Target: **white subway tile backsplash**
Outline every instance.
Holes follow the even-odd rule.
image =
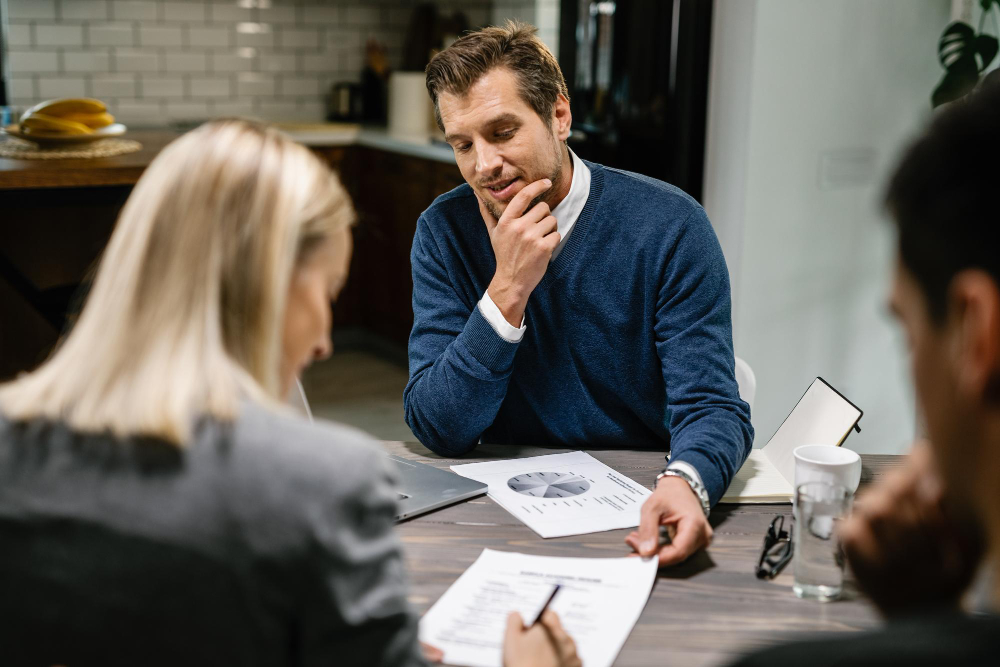
[[[316,119],[325,119],[327,114],[326,101],[312,101],[304,102],[300,101],[298,107],[303,120]]]
[[[87,30],[88,39],[91,46],[135,46],[135,31],[132,23],[107,23],[105,24],[90,24]]]
[[[295,74],[297,68],[297,58],[295,54],[287,53],[265,53],[260,56],[260,70],[264,72]]]
[[[298,106],[293,102],[288,102],[269,100],[261,100],[258,106],[258,110],[261,116],[265,118],[272,119],[294,121],[304,120],[301,116]]]
[[[151,74],[147,74],[139,76],[139,82],[141,93],[143,98],[183,98],[185,95],[184,78],[180,76],[163,76]]]
[[[405,36],[416,0],[0,0],[9,7],[8,40],[11,96],[19,103],[82,91],[119,105],[122,121],[153,125],[173,119],[196,120],[213,115],[244,115],[320,120],[325,114],[325,97],[332,82],[359,81],[366,39],[373,38],[386,45],[391,67],[398,67]],[[495,5],[491,0],[444,0],[438,3],[448,13],[458,8],[470,15],[489,15]],[[524,0],[519,5],[532,5],[539,0]]]
[[[65,97],[85,97],[89,95],[86,85],[86,80],[81,77],[74,78],[66,77],[41,77],[38,82],[39,97],[46,99]]]
[[[115,70],[119,72],[159,72],[161,69],[161,55],[155,50],[130,49],[120,48],[114,50]]]
[[[157,3],[150,0],[114,0],[111,4],[111,12],[115,20],[142,20],[146,21],[158,19],[158,8]]]
[[[338,59],[335,53],[330,52],[324,53],[304,53],[300,55],[299,70],[304,72],[326,73],[338,69]]]
[[[334,24],[340,23],[342,19],[341,12],[342,7],[318,6],[314,4],[298,7],[298,23],[301,25]]]
[[[254,20],[254,13],[251,8],[238,6],[235,0],[227,2],[214,2],[208,5],[210,20],[217,23],[245,22]]]
[[[274,96],[276,89],[276,82],[274,77],[268,74],[248,73],[241,73],[237,75],[237,95],[241,96]]]
[[[231,39],[232,29],[228,27],[205,27],[192,25],[188,29],[188,45],[194,47],[227,48],[231,46]]]
[[[55,20],[57,16],[55,0],[9,0],[7,7],[8,15],[11,21],[37,19],[42,19]]]
[[[364,65],[364,58],[362,53],[358,50],[353,50],[349,49],[341,52],[341,57],[339,61],[340,69],[360,72]]]
[[[315,50],[320,45],[320,30],[309,28],[281,28],[278,34],[278,44],[282,49],[301,50]]]
[[[254,66],[255,59],[245,57],[234,52],[226,52],[222,53],[214,53],[210,54],[211,66],[210,68],[212,72],[242,72],[251,71]]]
[[[276,24],[295,24],[298,20],[297,8],[289,4],[273,4],[269,7],[262,7],[258,9],[258,17],[260,21]]]
[[[32,28],[30,24],[12,24],[8,26],[8,47],[29,47],[33,45],[32,36]]]
[[[67,50],[62,53],[63,65],[63,71],[68,72],[95,73],[103,73],[110,71],[110,53],[106,50],[89,50],[85,51],[81,50]]]
[[[208,71],[207,56],[205,53],[166,53],[165,58],[165,71],[170,72],[204,73]]]
[[[40,50],[24,51],[11,49],[7,54],[10,71],[23,74],[34,73],[51,73],[59,71],[58,52],[53,50]]]
[[[163,2],[163,19],[167,21],[190,22],[202,22],[206,20],[207,16],[207,6],[201,2],[178,2]]]
[[[284,97],[298,97],[315,96],[320,93],[320,79],[316,76],[286,76],[280,78],[280,95]]]
[[[346,14],[343,18],[345,19],[347,24],[354,25],[377,26],[380,20],[380,14],[378,6],[366,5],[358,5],[346,7]]]
[[[332,29],[327,31],[326,36],[326,41],[328,48],[340,49],[341,48],[359,48],[362,46],[361,35],[357,30],[345,29]]]
[[[157,100],[153,101],[133,99],[120,99],[110,110],[115,116],[117,121],[135,126],[152,125],[162,125],[166,120],[162,108],[161,102]]]
[[[177,121],[204,121],[211,117],[211,113],[208,102],[188,101],[166,101],[166,114],[169,119]]]
[[[228,77],[191,77],[189,84],[190,86],[190,96],[193,98],[227,98],[231,96],[232,92],[232,79]]]
[[[8,83],[8,91],[10,98],[12,104],[23,106],[35,100],[38,96],[36,85],[36,77],[32,76],[19,75],[17,76],[12,76]]]
[[[177,26],[146,26],[144,25],[139,27],[138,32],[139,42],[142,47],[155,46],[161,46],[178,48],[182,47],[183,43],[182,37],[183,33],[181,28]]]
[[[93,76],[91,81],[92,95],[97,98],[120,97],[135,97],[136,93],[136,77],[132,74],[120,73],[122,74],[105,74]]]
[[[233,100],[215,101],[212,104],[213,117],[233,117],[254,118],[259,117],[254,108],[252,100],[248,99],[237,99]]]
[[[62,20],[107,20],[109,17],[109,4],[108,0],[62,0],[60,4],[60,16]]]
[[[36,24],[34,28],[35,30],[35,46],[46,47],[67,46],[74,47],[78,47],[83,45],[84,36],[83,27],[79,25],[60,25]]]
[[[275,43],[275,37],[274,32],[270,30],[268,24],[268,30],[260,32],[241,32],[238,25],[235,39],[236,47],[272,48]],[[262,25],[260,24],[248,24],[251,25]]]

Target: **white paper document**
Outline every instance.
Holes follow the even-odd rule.
[[[643,610],[655,579],[658,565],[656,559],[626,558],[561,558],[502,552],[485,549],[480,556],[427,612],[420,622],[420,640],[441,649],[446,663],[471,667],[500,667],[502,663],[502,644],[507,615],[512,611],[520,612],[525,623],[530,623],[556,584],[563,586],[549,607],[559,615],[563,626],[576,642],[578,653],[585,667],[606,667],[612,664]]]
[[[652,492],[584,452],[577,452],[450,466],[454,472],[488,485],[488,496],[544,538],[584,534],[638,526],[641,506]]]

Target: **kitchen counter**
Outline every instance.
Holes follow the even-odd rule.
[[[168,131],[130,131],[123,137],[139,141],[143,148],[136,152],[110,158],[26,160],[0,158],[0,190],[100,186],[133,185],[153,159],[165,145],[177,137],[180,133]]]
[[[181,134],[177,131],[165,130],[129,131],[124,137],[142,142],[143,148],[137,152],[110,158],[43,160],[21,160],[0,158],[0,190],[13,190],[72,187],[133,185],[148,165],[164,146]],[[392,136],[385,129],[346,124],[279,124],[278,126],[299,142],[314,148],[360,146],[455,165],[453,150],[446,144],[424,139],[405,139]]]
[[[452,148],[446,143],[435,141],[429,137],[400,137],[392,135],[384,128],[345,124],[280,124],[276,125],[302,144],[313,147],[358,145],[383,150],[394,153],[451,164],[456,164]]]
[[[140,152],[109,158],[61,160],[26,160],[0,159],[0,314],[0,382],[44,360],[79,303],[73,301],[102,253],[121,208],[144,170],[165,146],[182,134],[182,129],[130,130],[126,136],[143,143]],[[426,139],[406,140],[391,136],[385,130],[346,124],[281,124],[281,129],[312,149],[317,156],[338,172],[358,214],[350,280],[337,302],[334,320],[340,329],[356,329],[405,349],[412,322],[409,254],[417,219],[435,197],[464,183],[449,146]]]

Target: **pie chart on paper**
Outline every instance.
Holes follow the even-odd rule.
[[[530,472],[511,477],[507,482],[507,486],[513,491],[528,496],[539,498],[566,498],[581,495],[589,490],[590,484],[584,477],[571,473],[547,472]]]

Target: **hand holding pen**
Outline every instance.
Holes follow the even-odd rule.
[[[556,586],[537,616],[527,628],[520,614],[514,611],[508,617],[503,649],[503,660],[505,667],[547,667],[551,666],[566,667],[582,667],[582,663],[577,653],[575,643],[562,626],[557,614],[548,608],[561,586]]]

